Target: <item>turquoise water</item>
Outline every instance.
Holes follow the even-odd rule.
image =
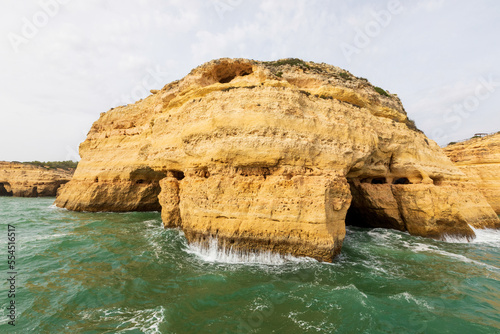
[[[0,198],[0,213],[2,228],[0,235],[0,273],[7,279],[7,224],[13,224],[16,229],[16,267],[18,274],[16,281],[16,327],[7,324],[7,283],[5,279],[0,287],[3,314],[0,320],[0,333],[429,333],[500,333],[500,231],[480,231],[475,243],[439,242],[388,230],[349,228],[341,256],[332,264],[321,263],[308,259],[281,259],[275,256],[265,255],[252,259],[258,263],[240,263],[243,259],[233,254],[219,254],[212,250],[201,252],[195,247],[188,246],[181,231],[162,229],[159,213],[77,213],[51,207],[53,199]]]

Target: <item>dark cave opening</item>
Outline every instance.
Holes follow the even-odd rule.
[[[378,178],[373,178],[371,182],[371,184],[386,184],[387,182],[386,178],[385,177],[382,177]]]
[[[408,178],[404,177],[403,178],[399,178],[394,180],[393,183],[394,184],[396,185],[401,184],[405,185],[408,184],[412,184],[409,180]]]
[[[228,83],[235,79],[238,76],[246,76],[251,74],[252,72],[251,68],[250,70],[243,70],[239,72],[234,72],[229,75],[225,76],[220,79],[219,78],[219,83]]]
[[[171,170],[173,171],[169,171],[171,172],[173,177],[179,181],[184,179],[185,177],[185,176],[184,172],[176,170]]]
[[[6,182],[2,182],[1,184],[0,182],[0,196],[7,197],[12,197],[13,195],[13,191],[12,191],[10,183]]]
[[[387,184],[386,178],[375,178],[369,183],[367,182],[363,183],[353,180],[348,180],[352,197],[351,204],[347,212],[345,220],[346,226],[353,226],[365,228],[383,228],[401,230],[405,229],[404,224],[399,218],[399,214],[393,212],[390,201],[392,195],[391,184]],[[383,187],[378,185],[386,185]]]
[[[219,80],[219,83],[228,83],[232,81],[236,76],[237,75],[230,75],[232,76],[228,76],[223,78]]]

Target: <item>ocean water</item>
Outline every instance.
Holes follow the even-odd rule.
[[[412,236],[400,232],[378,229],[349,228],[341,255],[331,265],[310,259],[282,258],[272,254],[252,256],[219,252],[214,248],[203,251],[187,244],[181,230],[163,230],[159,213],[78,213],[51,207],[53,199],[4,198],[0,199],[1,232],[0,239],[1,304],[0,333],[500,333],[500,231],[478,231],[478,238],[472,243],[455,240],[440,242]],[[8,299],[7,234],[8,225],[15,225],[16,315],[15,326],[8,325]]]

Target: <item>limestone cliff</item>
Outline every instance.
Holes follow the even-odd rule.
[[[70,180],[74,170],[53,169],[49,169],[28,164],[12,162],[0,162],[0,196],[29,197],[50,197],[55,196],[59,188]]]
[[[449,158],[467,175],[469,179],[477,182],[479,189],[484,195],[497,214],[500,215],[500,131],[498,133],[483,137],[473,138],[467,141],[453,144],[446,147],[445,151]]]
[[[413,127],[398,98],[337,67],[292,59],[264,62],[241,59],[220,59],[201,65],[181,80],[173,82],[141,101],[102,113],[80,147],[81,160],[72,181],[62,189],[56,201],[58,206],[74,210],[98,211],[161,210],[165,227],[182,227],[189,242],[206,243],[215,237],[221,247],[247,251],[272,251],[330,261],[340,250],[345,234],[346,215],[348,224],[390,227],[422,236],[441,238],[448,234],[474,238],[471,227],[500,227],[500,221],[484,198],[444,154],[439,146]]]

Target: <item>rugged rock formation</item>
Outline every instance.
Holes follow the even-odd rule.
[[[442,239],[447,234],[472,238],[474,233],[468,224],[478,227],[500,227],[500,221],[484,198],[444,154],[439,146],[413,127],[398,98],[337,67],[292,59],[270,62],[259,62],[241,59],[220,59],[198,67],[182,80],[173,82],[138,103],[113,109],[102,115],[93,125],[86,140],[80,147],[81,160],[72,181],[63,188],[56,201],[58,206],[74,210],[98,211],[161,210],[165,227],[182,227],[189,242],[206,243],[215,237],[221,247],[247,251],[273,251],[329,261],[340,251],[345,234],[346,214],[348,224],[391,227],[417,235]]]
[[[73,170],[51,169],[21,163],[11,162],[0,162],[0,196],[31,197],[43,197],[41,196],[51,197],[55,196],[59,188],[70,180],[74,171]]]
[[[473,138],[464,142],[452,144],[445,148],[445,152],[452,161],[467,175],[469,179],[477,182],[479,189],[484,195],[497,214],[500,215],[500,131],[498,133],[483,137]]]

